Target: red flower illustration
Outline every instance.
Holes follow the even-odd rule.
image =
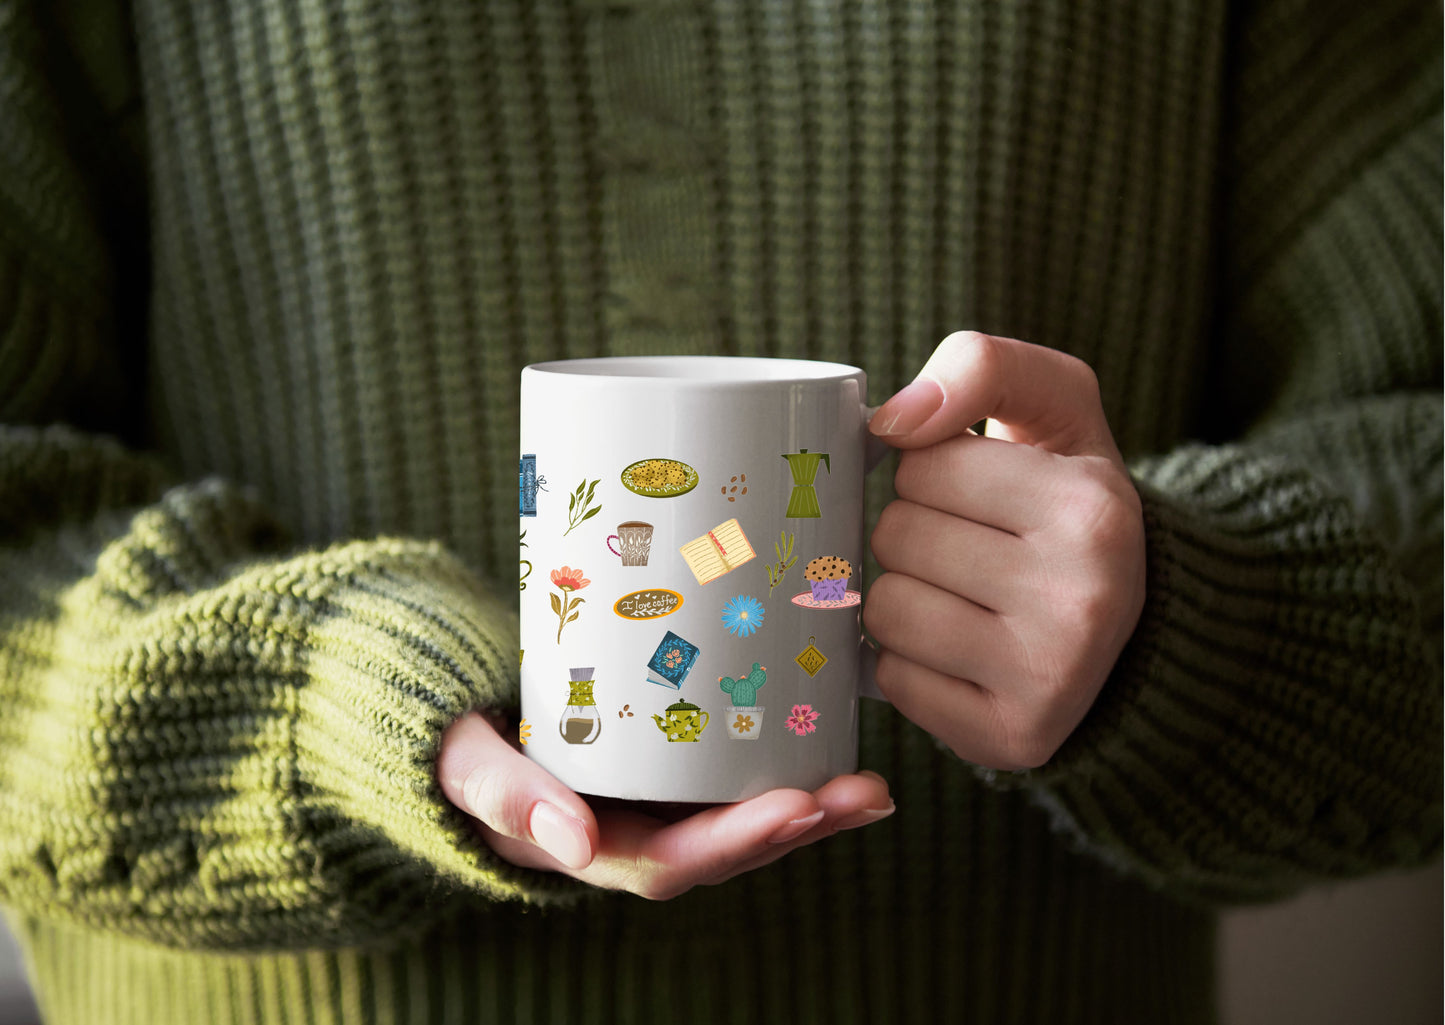
[[[591,581],[583,576],[583,569],[573,569],[565,565],[559,569],[550,572],[550,577],[554,585],[565,591],[574,591],[582,589],[589,585]]]

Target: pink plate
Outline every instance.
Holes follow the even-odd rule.
[[[803,592],[794,596],[791,600],[793,604],[812,609],[838,609],[858,606],[861,602],[861,592],[848,590],[842,600],[815,600],[810,591]]]

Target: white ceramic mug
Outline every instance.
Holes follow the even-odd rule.
[[[746,799],[778,786],[810,789],[856,768],[858,693],[871,685],[860,623],[865,471],[878,446],[870,446],[865,372],[835,363],[738,357],[623,357],[549,362],[526,367],[521,374],[520,520],[532,573],[520,597],[523,742],[528,755],[577,792],[635,800],[716,802]],[[650,550],[645,563],[619,559],[612,545],[619,524],[651,524]]]

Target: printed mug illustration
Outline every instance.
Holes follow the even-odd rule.
[[[810,586],[810,591],[793,596],[792,603],[806,608],[829,609],[855,607],[861,603],[861,593],[846,589],[852,573],[851,562],[839,556],[821,556],[810,561],[805,568],[804,575]]]
[[[756,554],[744,533],[737,518],[728,520],[683,546],[679,550],[700,585],[704,585],[755,558]]]
[[[817,731],[816,721],[821,715],[809,704],[795,704],[792,708],[791,713],[785,723],[786,728],[799,737],[804,736]]]
[[[829,660],[816,646],[816,637],[810,635],[808,645],[793,660],[812,678],[816,677],[817,673],[826,665]]]
[[[623,705],[623,709],[618,711],[618,718],[625,718],[634,717],[635,713],[630,710],[630,703]]]
[[[595,667],[577,667],[569,670],[570,677],[568,702],[559,721],[559,732],[566,743],[577,745],[594,743],[598,736],[602,719],[595,702],[593,692]]]
[[[682,700],[667,707],[662,715],[653,714],[652,718],[669,743],[682,742],[698,742],[709,721],[709,713],[700,709],[697,705]]]
[[[754,661],[751,671],[741,678],[719,677],[720,690],[729,695],[733,703],[725,707],[725,717],[729,727],[729,736],[738,740],[755,740],[760,733],[765,707],[757,704],[757,693],[766,683],[766,668]]]
[[[747,595],[740,595],[728,601],[722,608],[721,618],[724,627],[732,636],[749,637],[763,626],[766,608],[757,599]]]
[[[550,595],[552,610],[560,617],[556,643],[560,644],[561,634],[564,626],[578,618],[580,605],[585,603],[585,599],[571,597],[573,592],[583,589],[592,582],[585,578],[581,569],[573,569],[565,565],[559,569],[551,571],[550,576],[552,583],[563,593]]]
[[[748,491],[746,473],[742,473],[732,476],[727,484],[721,486],[720,491],[730,503],[735,502],[739,498],[747,495]]]
[[[652,458],[635,462],[624,468],[620,476],[623,486],[633,493],[643,497],[658,498],[676,497],[695,489],[699,479],[697,472],[690,465],[674,459]]]
[[[635,591],[625,594],[614,603],[614,612],[622,618],[632,620],[646,620],[659,618],[671,614],[681,607],[684,599],[680,593],[668,589],[658,588],[652,588]]]
[[[532,733],[532,726],[526,718],[521,718],[519,726],[519,741],[524,746],[529,744]]]
[[[671,631],[667,631],[647,664],[649,682],[678,691],[700,655],[698,647]]]
[[[799,452],[780,456],[788,461],[793,481],[793,486],[785,518],[818,518],[822,515],[814,485],[820,461],[831,475],[830,455],[826,453],[811,452],[803,447]]]
[[[525,570],[520,572],[519,579],[519,591],[525,590],[527,578],[533,570],[533,565],[529,560],[523,559],[519,559],[519,566],[526,566]],[[519,538],[519,542],[520,548],[524,548],[529,547],[525,541],[526,531],[522,531]]]
[[[523,454],[519,460],[519,515],[526,517],[535,517],[537,513],[536,499],[538,491],[545,491],[546,478],[537,474],[535,454]]]
[[[618,525],[616,534],[609,535],[606,540],[607,547],[612,554],[621,558],[621,565],[625,567],[647,567],[654,527],[652,524],[639,521],[627,521]],[[618,548],[614,549],[612,543],[615,539],[618,543]]]
[[[797,557],[793,553],[795,535],[781,530],[779,540],[773,544],[777,562],[766,566],[770,597],[776,587],[782,582],[787,570],[797,563]]]
[[[601,505],[592,506],[592,500],[600,480],[593,480],[589,485],[584,475],[583,480],[569,497],[569,525],[563,535],[564,537],[583,522],[600,513]]]

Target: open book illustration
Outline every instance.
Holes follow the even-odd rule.
[[[688,543],[679,549],[700,585],[710,582],[754,558],[756,554],[743,532],[738,520],[734,518],[720,524],[712,530]]]

